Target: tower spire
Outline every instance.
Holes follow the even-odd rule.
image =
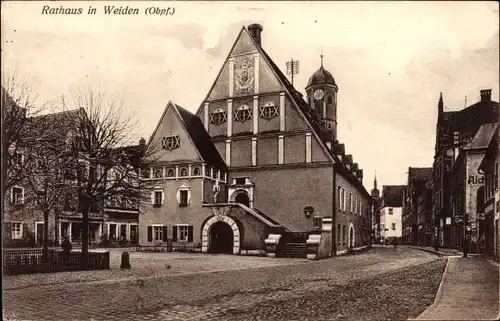
[[[441,91],[439,100],[438,105],[438,110],[441,114],[443,111],[443,98],[442,93]]]
[[[323,67],[323,56],[324,58],[323,53],[323,47],[321,47],[321,56],[320,54],[321,62],[321,67]]]
[[[374,183],[374,189],[377,189],[377,182],[376,171],[375,169]]]

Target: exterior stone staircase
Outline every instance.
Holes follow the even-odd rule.
[[[299,258],[306,259],[307,257],[307,245],[304,241],[304,243],[287,243],[283,244],[277,248],[276,255],[276,257],[281,258]]]

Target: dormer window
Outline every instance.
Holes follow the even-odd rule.
[[[180,147],[180,139],[179,135],[174,135],[172,136],[163,137],[162,140],[162,148],[171,151],[175,149]]]
[[[227,122],[227,113],[225,110],[218,108],[220,109],[216,109],[214,112],[210,113],[210,123],[215,125],[219,125],[223,123]]]
[[[234,113],[234,121],[239,121],[243,123],[247,121],[252,119],[252,116],[250,107],[247,105],[243,105],[237,109]]]
[[[260,117],[265,119],[268,120],[269,120],[278,116],[279,116],[279,111],[278,106],[277,106],[272,102],[267,102],[264,106],[260,108]]]

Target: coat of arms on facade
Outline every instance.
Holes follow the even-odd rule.
[[[252,94],[255,92],[254,87],[255,83],[254,82],[255,76],[254,72],[255,62],[255,56],[244,56],[242,57],[236,57],[234,61],[234,72],[235,94]]]
[[[218,220],[222,220],[228,213],[230,209],[230,207],[228,206],[215,206],[217,207],[212,207],[212,214],[217,217]]]

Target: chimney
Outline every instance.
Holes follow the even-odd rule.
[[[487,89],[483,90],[480,90],[481,103],[482,102],[490,102],[491,100],[491,95],[492,89]]]
[[[257,43],[260,47],[261,45],[261,34],[263,30],[263,27],[259,24],[253,24],[247,27],[251,35]]]

